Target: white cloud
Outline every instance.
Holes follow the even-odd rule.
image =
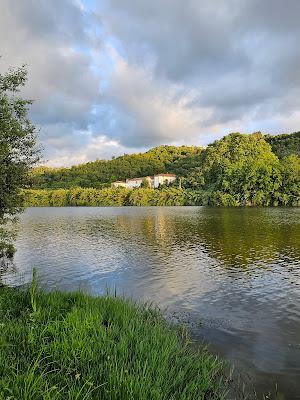
[[[194,0],[139,1],[117,0],[88,2],[81,0],[53,0],[46,2],[31,0],[0,0],[0,72],[10,66],[28,64],[29,79],[25,94],[35,100],[31,113],[32,120],[41,128],[40,139],[45,149],[45,158],[53,165],[65,165],[147,148],[161,144],[205,144],[231,131],[259,130],[277,133],[299,130],[300,90],[299,70],[300,64],[300,30],[298,19],[300,4],[298,0],[287,0],[286,5],[279,0],[236,0],[205,2]]]
[[[104,103],[109,104],[113,111],[115,123],[110,135],[117,138],[123,145],[145,147],[165,143],[191,142],[196,140],[203,130],[202,125],[210,116],[212,112],[210,108],[200,107],[194,104],[197,97],[197,92],[187,86],[156,79],[151,69],[135,65],[131,65],[114,52],[114,69],[111,75],[110,82],[104,95]]]
[[[67,145],[58,147],[58,143],[52,142],[53,148],[51,152],[51,159],[45,160],[42,164],[54,167],[58,167],[62,166],[66,167],[77,164],[86,162],[97,159],[109,159],[112,155],[117,156],[121,155],[125,153],[125,148],[121,146],[118,142],[108,138],[104,135],[93,137],[88,133],[86,133],[87,136],[86,145],[77,145],[72,148]],[[51,147],[50,143],[47,144]]]

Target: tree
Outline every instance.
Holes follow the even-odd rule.
[[[150,184],[147,178],[143,178],[141,185],[141,188],[150,188]]]
[[[41,189],[44,188],[53,189],[62,188],[85,187],[101,188],[110,187],[111,182],[128,178],[150,176],[160,173],[166,172],[170,172],[180,176],[189,175],[189,172],[198,161],[198,157],[202,150],[200,147],[190,146],[158,146],[144,153],[125,155],[107,160],[99,160],[73,166],[70,168],[56,168],[42,167],[34,168],[31,177],[32,187]]]
[[[36,144],[36,128],[31,122],[28,117],[28,110],[33,101],[24,99],[20,95],[20,89],[25,85],[27,78],[27,70],[24,66],[14,70],[10,69],[6,74],[0,74],[0,223],[4,233],[3,224],[9,219],[21,210],[21,202],[20,189],[25,187],[27,181],[28,173],[32,165],[38,161],[40,152]],[[0,256],[11,254],[11,246],[7,241],[0,238]]]
[[[283,158],[281,164],[282,178],[281,199],[281,203],[285,205],[296,206],[300,206],[300,157],[294,154],[292,154]]]
[[[208,146],[201,154],[201,164],[190,177],[190,187],[194,187],[208,191],[213,192],[214,196],[212,202],[217,205],[241,205],[272,205],[281,185],[281,178],[280,163],[276,155],[272,153],[271,146],[264,139],[261,133],[248,134],[232,133]]]
[[[294,154],[300,156],[300,132],[293,132],[295,133],[278,135],[274,136],[270,135],[264,135],[264,139],[271,145],[273,153],[277,155],[279,159]]]

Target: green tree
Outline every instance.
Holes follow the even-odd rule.
[[[281,163],[282,179],[281,198],[281,202],[283,205],[298,206],[300,205],[300,157],[294,154],[283,158]]]
[[[181,176],[187,175],[194,166],[198,159],[197,158],[202,150],[200,147],[190,146],[158,146],[144,153],[125,155],[108,160],[99,160],[66,168],[56,168],[38,167],[33,169],[31,176],[32,188],[50,188],[48,189],[83,187],[91,187],[99,189],[109,187],[111,182],[128,178],[148,176],[164,172],[171,172]]]
[[[293,154],[300,156],[300,132],[294,132],[294,133],[271,136],[273,135],[264,135],[264,139],[271,145],[273,153],[277,155],[279,159],[287,156]]]
[[[150,188],[150,184],[148,180],[145,178],[142,180],[141,187],[142,188]]]
[[[202,159],[200,164],[191,175],[189,181],[192,187],[196,187],[204,190],[213,192],[211,203],[217,205],[272,205],[281,183],[280,163],[276,155],[272,153],[271,146],[264,139],[261,133],[256,133],[248,135],[237,133],[232,133],[208,146],[201,154]]]
[[[189,147],[160,146],[142,154],[125,155],[109,161],[98,161],[63,169],[51,169],[44,167],[35,168],[32,174],[38,187],[46,188],[46,190],[23,190],[26,205],[73,205],[113,206],[128,205],[136,206],[179,205],[256,206],[281,205],[300,206],[300,158],[296,154],[299,150],[298,134],[282,135],[277,138],[264,136],[260,133],[245,135],[233,133],[215,142],[204,149]],[[145,187],[132,190],[121,188],[106,188],[108,180],[124,179],[131,176],[148,176],[155,168],[176,173],[182,183],[178,185],[178,179],[169,185],[161,185],[158,190]],[[274,144],[282,150],[286,147],[287,156],[280,157],[274,151]],[[58,190],[62,186],[66,186],[64,190]],[[87,184],[92,186],[82,188]],[[142,186],[148,185],[144,181]],[[272,139],[273,144],[268,142]]]
[[[27,78],[27,72],[24,66],[18,69],[10,70],[4,74],[0,74],[0,222],[3,231],[3,224],[9,219],[20,211],[21,201],[20,192],[20,188],[25,187],[27,181],[28,173],[31,167],[39,158],[39,151],[36,145],[36,128],[31,122],[28,117],[28,109],[33,101],[24,99],[19,94],[20,89],[24,86]],[[0,240],[0,255],[11,255],[11,245],[5,240]]]

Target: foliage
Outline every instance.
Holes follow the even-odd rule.
[[[161,205],[202,204],[232,206],[252,205],[250,206],[291,205],[296,206],[300,204],[299,166],[300,136],[299,132],[288,135],[272,136],[259,133],[249,134],[232,133],[202,149],[198,147],[159,146],[144,153],[120,156],[109,161],[100,160],[68,168],[54,169],[43,167],[35,168],[32,174],[32,189],[70,189],[69,194],[62,192],[31,192],[37,197],[42,196],[39,201],[32,198],[28,204],[74,205]],[[169,185],[161,185],[162,194],[148,188],[148,182],[144,181],[141,190],[131,192],[112,190],[108,187],[112,181],[137,176],[147,176],[161,172],[172,172],[177,174],[177,180]],[[78,191],[77,195],[70,194],[73,190]],[[93,189],[104,189],[97,192]],[[53,195],[53,200],[47,197]],[[181,188],[186,189],[180,193]]]
[[[20,188],[25,187],[27,180],[27,175],[30,168],[38,159],[38,152],[36,146],[36,130],[34,126],[28,118],[28,107],[33,102],[21,98],[18,93],[26,81],[27,75],[26,69],[24,67],[14,70],[9,70],[6,74],[0,75],[0,224],[4,224],[9,217],[19,212],[22,201],[19,194]],[[11,254],[11,247],[7,242],[0,239],[0,257],[7,253],[7,249]]]
[[[148,180],[145,178],[142,180],[141,187],[142,188],[150,188],[150,184]]]
[[[186,205],[189,197],[189,191],[172,187],[159,190],[147,188],[141,188],[132,190],[124,188],[107,188],[103,189],[83,188],[47,190],[43,189],[28,189],[23,191],[24,203],[24,207],[33,206],[133,206]]]
[[[229,382],[223,372],[223,364],[219,359],[208,353],[206,349],[192,350],[185,329],[169,327],[157,309],[106,295],[97,299],[80,293],[53,292],[46,294],[38,290],[35,280],[28,290],[0,288],[0,318],[1,322],[0,371],[0,399],[32,400],[117,399],[147,400],[176,399],[184,400],[201,399],[225,399]]]
[[[300,157],[296,155],[291,155],[283,158],[281,165],[281,171],[282,179],[280,191],[280,203],[284,205],[295,206],[300,205]]]
[[[50,190],[42,189],[27,189],[23,191],[24,203],[24,207],[63,206],[193,206],[202,205],[225,206],[239,206],[242,204],[237,200],[238,196],[220,191],[212,191],[199,189],[195,190],[189,189],[181,189],[172,187],[160,189],[140,188],[131,190],[124,188],[107,188],[103,189],[85,188],[63,189]],[[295,206],[300,206],[299,185],[299,163],[300,159],[296,158],[297,162],[292,169],[290,164],[290,169],[285,171],[284,176],[284,182],[274,196],[272,202],[268,198],[264,193],[256,192],[252,203],[247,203],[247,205],[263,205],[280,206],[284,205]]]
[[[300,206],[300,159],[296,154],[285,157],[280,161],[272,152],[269,144],[265,141],[260,133],[250,135],[231,134],[207,147],[200,155],[201,167],[193,169],[190,175],[183,182],[184,188],[178,188],[178,181],[168,187],[164,185],[158,189],[151,189],[147,187],[130,190],[125,188],[106,188],[102,189],[86,188],[79,188],[48,190],[32,189],[23,191],[25,206],[162,206],[179,205],[254,206],[276,206],[283,205]]]
[[[50,188],[54,189],[59,188],[86,187],[101,188],[110,186],[111,182],[141,176],[150,176],[158,173],[167,172],[183,175],[186,170],[193,167],[194,160],[201,151],[201,147],[185,146],[176,147],[174,146],[159,146],[144,153],[120,156],[109,160],[99,160],[67,168],[58,168],[38,167],[33,170],[31,175],[32,187],[37,188]]]
[[[294,154],[300,156],[300,132],[296,132],[291,134],[275,135],[277,136],[267,135],[263,138],[271,145],[273,151],[280,159],[289,155]]]
[[[230,206],[241,205],[263,206],[274,205],[281,205],[287,203],[282,201],[281,193],[284,191],[282,178],[285,173],[286,180],[291,179],[292,175],[283,171],[288,167],[286,162],[280,162],[278,158],[272,151],[271,147],[264,139],[260,133],[256,133],[249,135],[243,135],[239,133],[233,133],[208,146],[201,154],[201,167],[193,171],[185,181],[185,187],[196,188],[212,194],[207,203],[215,205],[226,205]],[[295,184],[293,186],[293,205],[299,204],[300,187]],[[293,156],[296,160],[298,156]]]

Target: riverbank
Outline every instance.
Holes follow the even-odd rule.
[[[168,187],[160,189],[139,188],[137,189],[115,188],[96,189],[92,188],[52,189],[30,189],[22,190],[23,203],[24,207],[52,207],[75,206],[97,206],[101,207],[114,206],[206,206],[206,205],[219,206],[300,206],[300,196],[293,198],[287,197],[280,193],[276,193],[272,196],[265,196],[262,192],[258,197],[255,193],[250,200],[244,201],[241,195],[234,196],[228,193],[217,191],[211,191],[184,189],[173,187]]]
[[[0,355],[0,399],[32,400],[43,399],[59,400],[72,399],[140,399],[181,399],[225,399],[228,384],[223,374],[223,363],[204,349],[192,352],[185,330],[180,331],[169,327],[158,311],[145,305],[137,305],[128,300],[107,296],[95,298],[79,293],[52,292],[47,294],[37,290],[35,280],[28,290],[0,287],[1,338]]]

